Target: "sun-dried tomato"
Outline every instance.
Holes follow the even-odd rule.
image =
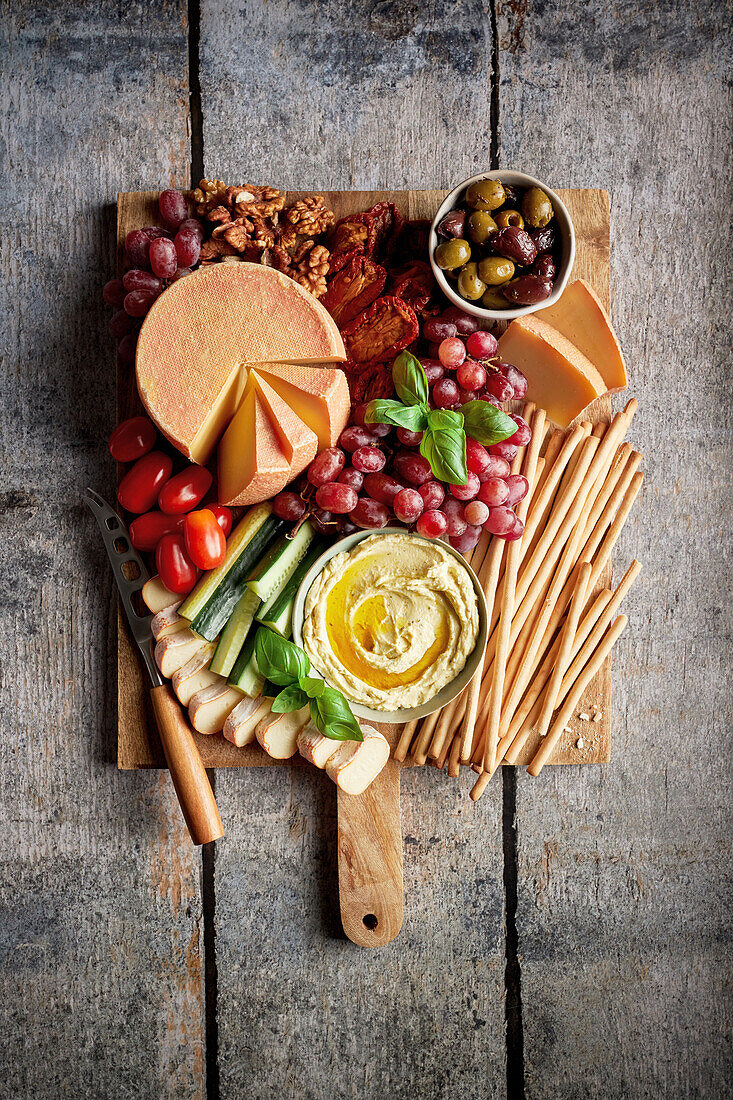
[[[425,310],[437,288],[431,267],[425,260],[415,260],[390,272],[390,293],[406,302],[419,314]]]
[[[335,225],[330,243],[331,252],[330,265],[330,270],[332,274],[337,271],[355,255],[365,255],[369,257],[373,254],[376,241],[376,234],[377,228],[375,219],[366,211],[341,218]]]
[[[387,273],[385,269],[366,257],[357,255],[352,257],[329,281],[327,290],[321,301],[339,325],[344,325],[354,318],[372,303],[382,292],[386,283]]]
[[[379,298],[357,317],[341,329],[348,358],[356,364],[369,364],[389,361],[416,339],[419,333],[419,323],[414,310],[405,302],[393,295]]]
[[[429,256],[428,255],[428,244],[431,221],[424,219],[405,221],[400,228],[399,234],[395,237],[390,258],[390,266],[396,266]]]
[[[390,260],[395,245],[398,240],[405,222],[395,203],[388,201],[383,201],[376,204],[367,212],[374,222],[374,242],[373,255],[382,262]]]
[[[347,376],[353,406],[379,398],[389,398],[395,396],[391,365],[382,363],[374,363],[356,372],[349,372],[347,363]]]

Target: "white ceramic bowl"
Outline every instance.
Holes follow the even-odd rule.
[[[429,257],[433,272],[440,287],[451,302],[469,314],[489,321],[510,320],[548,307],[558,300],[567,283],[572,270],[575,256],[575,234],[571,218],[565,205],[555,192],[543,182],[522,172],[510,170],[496,170],[479,173],[465,180],[450,192],[439,208],[432,222],[429,238]],[[444,273],[434,261],[434,252],[440,241],[437,234],[437,227],[448,212],[456,207],[466,188],[471,184],[484,179],[497,179],[504,183],[524,188],[539,187],[547,194],[553,204],[561,241],[562,261],[558,270],[552,294],[546,299],[536,304],[498,310],[487,309],[460,296]]]
[[[448,552],[457,558],[470,574],[477,597],[479,620],[479,630],[476,645],[460,673],[433,698],[420,706],[392,711],[377,710],[350,701],[352,710],[355,716],[370,722],[404,723],[422,718],[446,705],[456,697],[470,681],[484,652],[487,640],[487,607],[485,595],[475,574],[461,554],[446,543],[441,543]],[[302,581],[295,598],[293,613],[293,639],[298,646],[303,647],[303,630],[305,602],[308,592],[316,578],[331,559],[341,552],[350,550],[361,541],[374,535],[407,534],[406,528],[392,527],[379,530],[366,530],[357,532],[342,539],[326,550],[314,563]],[[422,539],[420,535],[411,532],[411,537]]]

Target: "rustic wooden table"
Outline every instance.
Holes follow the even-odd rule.
[[[2,568],[3,669],[0,818],[4,836],[0,890],[0,1097],[378,1099],[730,1096],[725,875],[730,861],[730,771],[725,743],[731,719],[729,582],[730,518],[730,283],[730,10],[710,0],[570,5],[554,0],[464,0],[460,3],[256,0],[240,5],[189,0],[78,3],[7,0],[2,6]],[[217,798],[229,831],[213,853],[190,848],[166,773],[118,774],[115,765],[115,593],[96,529],[80,498],[89,483],[112,498],[114,473],[105,446],[114,418],[113,352],[99,289],[114,267],[114,202],[117,191],[189,182],[203,174],[297,187],[445,187],[483,167],[523,167],[559,186],[606,187],[611,193],[614,314],[640,407],[631,436],[645,453],[646,489],[621,541],[620,563],[637,554],[646,567],[627,605],[632,622],[614,660],[614,761],[606,766],[546,770],[538,781],[506,768],[478,805],[433,769],[411,769],[402,777],[407,916],[401,936],[384,951],[361,951],[343,938],[339,927],[334,856],[335,794],[328,778],[309,769],[240,770],[216,775]]]

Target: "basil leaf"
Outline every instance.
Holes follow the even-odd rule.
[[[429,396],[429,389],[426,375],[421,363],[407,351],[404,351],[397,356],[393,365],[392,374],[394,385],[398,396],[405,405],[412,405],[427,404]]]
[[[305,652],[298,647],[267,628],[261,627],[258,631],[255,641],[255,658],[260,674],[279,686],[284,687],[298,682],[301,677],[307,676],[310,670],[310,662]]]
[[[363,737],[359,726],[345,697],[336,689],[327,685],[319,698],[310,700],[310,710],[312,720],[322,734],[330,739],[362,741]]]
[[[288,713],[299,710],[308,703],[308,697],[303,689],[294,684],[283,688],[273,700],[271,706],[272,713]]]
[[[428,419],[428,426],[433,430],[456,428],[463,429],[464,419],[462,413],[457,411],[452,410],[434,409],[429,412]]]
[[[461,409],[464,419],[464,428],[466,433],[485,446],[489,446],[507,439],[517,431],[515,420],[489,402],[478,400],[472,400],[463,405]]]
[[[326,687],[325,681],[321,679],[306,676],[299,679],[299,686],[305,693],[309,699],[319,698],[323,693]]]
[[[462,428],[452,427],[434,429],[429,426],[420,443],[420,454],[427,459],[436,478],[451,484],[466,485],[468,478],[466,451],[466,437]]]
[[[421,431],[425,429],[427,423],[428,409],[426,405],[404,405],[400,402],[389,399],[376,399],[369,403],[365,416],[365,423],[385,423],[415,431]]]

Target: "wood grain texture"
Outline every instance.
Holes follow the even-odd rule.
[[[713,233],[691,218],[683,251],[674,224],[682,209],[730,209],[730,117],[725,71],[730,69],[730,10],[714,4],[586,5],[582,16],[565,4],[528,2],[499,4],[500,66],[500,153],[503,164],[529,164],[551,184],[608,187],[611,192],[613,318],[628,360],[631,390],[641,405],[630,434],[644,452],[646,486],[617,548],[615,578],[636,555],[645,567],[623,608],[631,623],[614,656],[614,758],[608,767],[547,772],[536,781],[518,772],[518,913],[526,1094],[536,1100],[553,1097],[721,1097],[730,1093],[730,1003],[723,989],[729,958],[725,879],[730,868],[730,771],[723,746],[731,721],[731,622],[729,610],[731,529],[730,332],[731,251],[728,225]],[[694,257],[694,278],[684,278],[685,257]]]
[[[114,203],[117,191],[148,180],[185,180],[186,112],[186,4],[157,2],[122,6],[103,0],[94,4],[3,3],[0,18],[0,141],[3,175],[0,297],[3,417],[0,421],[2,554],[0,616],[3,641],[0,802],[3,842],[0,877],[0,1095],[15,1098],[93,1097],[198,1098],[204,1095],[203,1066],[201,906],[197,864],[167,777],[121,775],[115,767],[115,588],[98,532],[81,498],[87,484],[113,496],[115,480],[105,441],[115,422],[112,346],[100,290],[114,267]]]

